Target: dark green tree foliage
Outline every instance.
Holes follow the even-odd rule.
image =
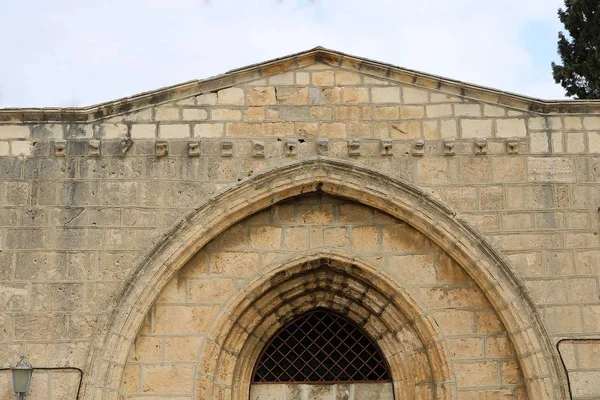
[[[565,8],[557,10],[559,17],[571,37],[567,38],[563,32],[559,32],[558,51],[564,65],[552,64],[553,74],[555,81],[565,87],[567,96],[575,96],[579,99],[595,99],[600,98],[600,0],[565,0]]]

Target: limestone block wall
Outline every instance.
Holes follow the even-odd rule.
[[[137,263],[169,227],[225,187],[284,163],[322,156],[346,160],[416,184],[438,198],[471,223],[506,256],[534,302],[555,345],[564,339],[600,338],[599,266],[600,262],[600,104],[592,102],[543,102],[322,50],[314,51],[235,71],[204,81],[197,81],[85,109],[0,109],[0,368],[12,365],[25,353],[33,366],[86,368],[91,347],[98,342],[116,300],[133,274]],[[582,360],[578,350],[565,364],[574,387],[580,382],[577,398],[600,396],[589,380],[600,372],[600,364]]]
[[[173,394],[185,399],[202,398],[198,388],[209,340],[207,333],[228,300],[249,289],[249,284],[268,267],[309,251],[319,251],[325,254],[338,253],[367,260],[380,269],[400,286],[409,290],[421,301],[426,313],[433,316],[443,333],[454,373],[450,385],[460,399],[481,396],[508,399],[526,399],[521,370],[505,328],[483,293],[471,278],[437,246],[413,228],[379,211],[334,197],[310,195],[281,203],[229,228],[197,254],[164,289],[150,312],[130,354],[121,391],[124,399],[160,398]],[[260,384],[251,386],[250,399],[279,399],[281,385]],[[355,399],[387,400],[392,393],[381,388],[368,390],[368,386]],[[417,376],[424,388],[430,379],[429,373],[424,370]],[[328,387],[319,391],[330,394],[308,398],[329,399],[334,388]],[[359,321],[369,327],[369,315],[364,314]],[[311,285],[309,276],[298,285]],[[419,369],[419,363],[413,361],[412,368]],[[378,393],[373,397],[367,397],[366,393]],[[277,315],[284,322],[287,315]]]

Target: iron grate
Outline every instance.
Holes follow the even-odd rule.
[[[278,331],[264,348],[255,367],[253,378],[253,383],[298,382],[306,383],[329,382],[341,382],[390,381],[390,376],[387,364],[376,344],[358,327],[340,315],[320,309],[306,313],[292,321]]]

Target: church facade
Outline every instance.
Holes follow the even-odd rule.
[[[216,400],[583,399],[600,398],[600,101],[544,101],[417,72],[319,47],[308,51],[227,72],[214,78],[186,83],[87,108],[0,110],[0,369],[0,399],[14,399],[10,370],[23,356],[34,368],[27,399],[141,400]]]

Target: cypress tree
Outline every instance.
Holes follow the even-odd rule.
[[[565,0],[565,8],[557,10],[559,17],[568,32],[569,38],[563,32],[559,32],[558,49],[563,65],[552,63],[553,75],[556,82],[561,84],[566,90],[566,95],[575,97],[579,99],[595,99],[600,98],[600,0]]]

